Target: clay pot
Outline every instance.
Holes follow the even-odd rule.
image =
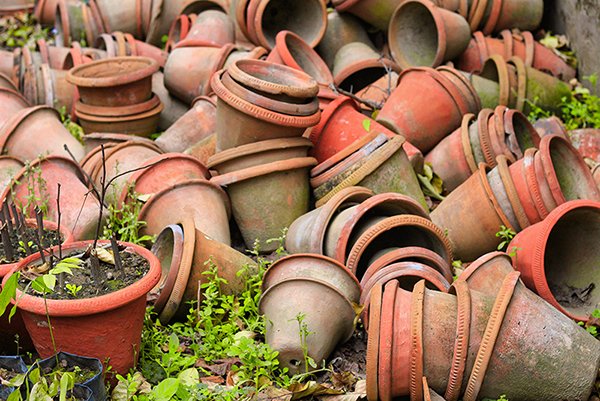
[[[247,25],[248,37],[256,44],[270,50],[275,47],[275,35],[282,30],[288,30],[297,34],[307,42],[313,48],[318,44],[324,35],[327,24],[327,14],[325,4],[320,0],[309,0],[301,4],[288,0],[249,0],[247,14]]]
[[[196,15],[191,16],[184,14],[182,14],[174,20],[169,31],[168,35],[168,39],[165,45],[165,50],[169,53],[173,50],[174,46],[188,35],[190,27],[193,24],[192,17],[195,22]]]
[[[129,188],[132,188],[136,194],[142,195],[146,194],[151,195],[159,192],[166,188],[191,180],[202,179],[208,180],[210,176],[207,168],[195,158],[185,155],[177,153],[166,153],[146,160],[143,164],[149,167],[136,171],[129,177],[120,197],[120,202],[124,202],[128,201]]]
[[[280,31],[276,37],[276,45],[267,57],[266,61],[285,65],[303,71],[316,80],[320,84],[328,85],[333,82],[333,77],[330,70],[314,49],[310,46],[298,35],[290,31]]]
[[[228,44],[233,44],[235,41],[235,29],[233,23],[226,13],[216,10],[207,10],[199,14],[190,29],[186,37],[174,46],[174,48],[203,46],[204,47],[215,47],[220,48]]]
[[[463,52],[468,45],[471,33],[467,21],[461,16],[453,12],[437,7],[428,1],[422,0],[412,0],[403,2],[395,11],[391,19],[388,31],[388,41],[392,57],[402,69],[418,66],[437,67],[446,61],[454,59]]]
[[[109,150],[107,144],[111,144],[115,145],[123,142],[132,141],[144,142],[151,145],[154,143],[150,139],[123,134],[107,133],[94,133],[90,134],[84,135],[83,139],[84,145],[84,151],[86,152],[86,156],[85,160],[88,160],[90,154],[93,150],[100,151],[100,145],[105,144],[105,150]],[[84,162],[83,158],[80,163],[83,167]]]
[[[452,192],[445,199],[431,214],[432,221],[443,230],[447,230],[447,234],[456,258],[465,261],[472,261],[485,253],[496,249],[501,240],[495,235],[500,229],[501,224],[515,230],[501,208],[488,182],[485,166],[480,165],[479,170]]]
[[[211,182],[221,186],[225,186],[231,199],[233,216],[241,232],[247,247],[251,249],[257,239],[261,252],[273,252],[277,247],[277,243],[267,243],[266,241],[280,236],[283,229],[290,226],[293,221],[308,211],[310,195],[308,181],[308,169],[316,164],[316,160],[312,158],[295,158],[284,161],[278,161],[239,170],[212,178]],[[268,201],[258,203],[251,200],[260,198]]]
[[[203,164],[207,165],[210,157],[216,154],[216,150],[217,138],[216,134],[213,134],[200,141],[196,144],[185,150],[184,153],[192,156],[199,160]]]
[[[137,26],[137,9],[136,0],[127,0],[123,1],[117,0],[94,0],[102,17],[107,32],[111,32],[118,31],[134,33],[138,31]]]
[[[110,360],[111,369],[120,374],[124,374],[134,366],[139,350],[146,304],[146,295],[159,281],[161,270],[160,263],[151,252],[139,246],[128,243],[121,243],[127,247],[126,251],[139,255],[146,259],[150,265],[148,273],[136,283],[116,292],[93,298],[70,300],[46,300],[41,297],[24,294],[17,288],[18,307],[21,311],[25,324],[41,357],[45,358],[54,354],[54,346],[66,352],[98,358],[102,361]],[[62,252],[79,251],[84,252],[91,242],[76,242],[62,248]],[[39,261],[39,254],[35,254],[23,260],[13,272],[20,270]],[[52,338],[47,326],[41,322],[47,322],[48,316],[53,323]],[[102,341],[103,347],[97,347],[97,341]],[[58,247],[53,247],[54,252],[58,254]],[[70,329],[75,325],[77,330]],[[103,240],[102,244],[109,243]]]
[[[574,141],[568,133],[563,123],[557,116],[552,116],[547,118],[541,118],[532,124],[541,138],[542,137],[548,135],[557,135],[569,140],[573,143]]]
[[[343,46],[336,54],[332,71],[335,85],[344,90],[355,93],[365,88],[387,74],[389,70],[399,73],[401,68],[395,63],[379,54],[368,45],[361,42],[353,42]]]
[[[160,99],[164,107],[159,119],[159,128],[162,130],[166,130],[185,114],[189,111],[189,106],[178,99],[170,95],[169,91],[164,87],[164,76],[162,72],[156,72],[152,78],[152,87],[153,91]]]
[[[24,165],[23,161],[17,158],[8,155],[0,156],[0,189],[3,193],[5,189],[10,183],[15,174],[21,170]]]
[[[505,29],[512,29],[516,28],[522,31],[533,31],[539,27],[543,16],[544,5],[542,0],[519,1],[520,0],[503,0],[498,19],[494,27],[494,32],[499,32]]]
[[[61,220],[61,225],[71,231],[75,240],[89,239],[95,237],[99,216],[99,200],[90,194],[84,179],[84,175],[79,165],[71,160],[60,156],[48,156],[30,162],[30,168],[24,167],[15,175],[11,184],[4,191],[0,199],[4,201],[11,199],[18,204],[27,205],[31,190],[27,187],[32,187],[37,199],[48,199],[47,210],[47,219],[54,222],[58,221],[58,207],[56,202],[60,200]],[[45,181],[45,188],[41,188],[37,182],[37,173],[29,171],[40,168],[39,177]],[[34,215],[35,204],[29,206],[25,214],[30,217]],[[61,196],[58,200],[58,183],[61,187]]]
[[[331,223],[339,213],[351,206],[361,202],[372,196],[374,192],[362,187],[350,187],[341,191],[324,205],[309,212],[299,217],[290,225],[286,236],[285,247],[289,252],[295,254],[302,253],[325,254],[325,236],[329,228]]]
[[[386,218],[371,226],[359,236],[350,251],[346,260],[346,266],[361,280],[370,263],[378,252],[388,248],[415,246],[423,247],[432,250],[440,255],[449,263],[452,259],[452,251],[448,240],[441,229],[427,219],[420,216],[408,215],[399,215]]]
[[[152,93],[152,75],[160,68],[155,60],[143,57],[118,57],[104,60],[95,61],[75,68],[69,71],[67,78],[69,82],[77,86],[82,102],[88,105],[113,107],[134,105],[150,100]]]
[[[571,143],[577,150],[582,157],[591,159],[596,162],[600,162],[600,129],[586,128],[569,131],[567,139],[570,139]]]
[[[571,94],[569,85],[550,75],[530,67],[526,67],[527,84],[526,85],[526,99],[536,99],[536,105],[555,114],[560,116],[561,111],[560,106],[563,102],[563,98],[571,99]],[[527,114],[532,110],[527,102],[525,102],[523,112]]]
[[[353,303],[358,303],[360,288],[358,282],[346,268],[332,260],[318,255],[301,254],[282,259],[273,264],[266,274],[267,279],[263,283],[263,294],[260,301],[259,308],[269,322],[266,331],[266,342],[275,350],[279,352],[278,357],[281,365],[288,368],[292,372],[302,372],[305,368],[305,360],[303,350],[319,364],[327,358],[338,344],[349,339],[354,331],[355,312],[352,307]],[[303,341],[300,335],[300,325],[296,318],[298,312],[304,316],[303,322],[314,333]],[[290,298],[290,292],[298,295]]]
[[[0,90],[0,100],[3,106],[0,112],[0,128],[2,128],[14,115],[20,111],[30,107],[29,102],[17,91],[12,89],[2,88]]]
[[[183,244],[181,264],[178,268],[173,290],[169,295],[167,303],[159,316],[160,320],[165,323],[174,318],[181,320],[186,318],[189,312],[189,302],[200,300],[202,296],[201,286],[208,282],[209,278],[205,273],[210,267],[211,263],[217,266],[219,277],[227,281],[220,286],[224,294],[238,294],[244,291],[246,278],[250,275],[255,274],[257,269],[255,262],[250,258],[228,246],[211,238],[194,227],[193,219],[187,218],[181,224],[183,231]]]
[[[239,60],[246,59],[262,60],[265,59],[269,52],[264,48],[259,46],[255,47],[250,50],[240,46],[235,49],[227,58],[223,68],[225,69],[229,68],[230,65]]]
[[[3,152],[23,160],[32,160],[44,154],[69,156],[63,146],[68,147],[77,160],[82,159],[85,154],[82,146],[61,123],[58,112],[48,106],[37,106],[21,110],[15,115],[2,127],[0,135],[0,146]],[[26,139],[21,136],[25,135]]]
[[[33,13],[36,19],[41,25],[46,26],[52,26],[54,23],[56,6],[57,0],[39,0],[35,2]]]
[[[402,2],[401,0],[370,0],[366,1],[362,0],[334,0],[333,4],[336,10],[340,13],[348,12],[353,14],[372,25],[383,31],[387,31],[392,15],[396,9]]]
[[[160,315],[164,307],[172,292],[183,261],[184,245],[184,235],[182,227],[176,224],[165,227],[157,237],[150,251],[156,256],[160,263],[161,269],[161,276],[159,281],[149,292],[147,298],[148,302],[152,304],[156,313]]]
[[[120,133],[135,136],[149,137],[157,131],[159,116],[164,108],[158,97],[154,95],[150,100],[133,106],[114,107],[92,106],[86,105],[80,102],[75,105],[75,112],[85,133]]]
[[[462,115],[471,112],[477,113],[479,109],[460,109],[456,102],[456,97],[463,94],[450,80],[444,80],[441,73],[432,69],[420,68],[407,69],[401,73],[397,86],[378,115],[377,121],[404,137],[415,146],[423,152],[429,151],[447,135],[461,126]],[[464,101],[468,107],[474,103]],[[422,96],[413,96],[419,92]],[[428,135],[423,135],[426,131]]]
[[[141,229],[141,235],[158,235],[162,229],[170,224],[176,224],[188,216],[193,218],[196,228],[212,238],[225,244],[230,245],[229,219],[230,211],[229,199],[226,194],[220,187],[203,179],[196,179],[174,185],[154,194],[144,205],[139,215],[139,220],[146,222],[146,226]]]
[[[312,128],[310,138],[315,147],[311,151],[311,155],[321,163],[333,156],[344,149],[357,140],[371,133],[383,133],[392,138],[397,135],[385,127],[361,113],[358,104],[348,97],[340,96],[328,105],[324,110],[319,124]],[[364,127],[368,126],[368,130]]]
[[[60,47],[70,47],[72,43],[81,41],[86,39],[93,43],[98,35],[104,32],[104,27],[98,24],[98,20],[94,18],[92,8],[86,3],[75,2],[68,0],[57,0],[54,19],[55,41],[56,45]]]
[[[212,79],[212,87],[218,97],[217,104],[217,119],[216,123],[217,141],[217,150],[221,151],[238,146],[268,139],[298,137],[302,135],[305,129],[318,123],[320,116],[319,111],[309,116],[292,116],[274,112],[252,104],[238,97],[225,87],[220,78],[220,74],[215,74]],[[277,66],[277,69],[285,69],[309,78],[305,74],[289,68],[268,63],[272,66]],[[309,82],[314,82],[311,78]]]
[[[10,77],[2,73],[0,73],[0,88],[5,89],[9,89],[18,92],[18,88],[15,83],[14,83]]]
[[[588,264],[593,259],[594,247],[587,243],[593,240],[599,220],[597,216],[600,209],[600,202],[576,200],[567,202],[551,212],[544,221],[533,225],[517,235],[510,244],[508,249],[515,254],[513,264],[523,275],[523,279],[526,285],[563,313],[575,320],[588,321],[595,307],[594,292],[586,290],[584,284],[587,279],[591,283],[596,272],[594,267]]]
[[[347,13],[339,13],[334,10],[330,10],[327,15],[327,26],[324,37],[316,48],[317,51],[326,63],[329,68],[332,70],[335,56],[338,50],[348,43],[357,42],[361,42],[374,47],[363,25],[359,19],[352,15]]]
[[[215,132],[216,109],[216,105],[213,100],[207,97],[200,97],[195,100],[192,109],[185,114],[166,130],[155,142],[162,149],[167,152],[181,152]]]
[[[427,210],[428,208],[414,171],[406,154],[402,148],[404,141],[400,135],[389,140],[370,155],[369,155],[364,163],[350,174],[338,184],[333,187],[322,197],[318,199],[317,206],[321,206],[342,189],[350,186],[359,185],[371,189],[375,194],[379,193],[394,192],[406,195],[414,199],[418,202]],[[326,182],[325,186],[330,186]]]
[[[209,158],[208,167],[215,172],[219,174],[228,174],[236,171],[269,163],[307,156],[308,150],[313,144],[306,138],[283,138],[270,140],[244,145],[221,152],[220,152]]]
[[[207,95],[212,91],[210,80],[214,73],[222,68],[228,55],[233,51],[233,45],[227,45],[222,48],[210,47],[180,47],[174,50],[170,55],[165,66],[164,73],[164,84],[171,94],[187,104],[191,104],[193,100],[199,96],[203,96]]]

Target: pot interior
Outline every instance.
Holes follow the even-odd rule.
[[[569,211],[556,223],[549,234],[545,248],[544,261],[546,279],[554,297],[563,308],[574,315],[581,316],[588,316],[600,305],[600,287],[598,283],[600,275],[600,248],[597,243],[600,236],[600,210],[596,208],[584,207]]]
[[[339,83],[339,87],[344,90],[355,93],[367,87],[386,75],[388,72],[382,63],[381,65],[362,68],[352,73],[341,82]]]
[[[300,36],[309,44],[315,43],[318,39],[322,31],[323,19],[323,11],[321,0],[270,0],[264,11],[261,23],[264,36],[271,47],[275,47],[275,38],[278,33],[283,30],[288,30],[293,32]]]
[[[289,34],[285,36],[285,42],[290,53],[295,62],[299,65],[301,69],[320,83],[327,83],[331,82],[332,78],[324,62],[318,59],[318,55],[304,42],[300,40],[296,37]],[[318,63],[321,61],[321,67],[320,69]]]
[[[394,25],[396,29],[390,33],[394,38],[397,45],[395,51],[399,52],[398,56],[405,59],[410,65],[417,66],[433,66],[438,52],[439,41],[438,38],[438,28],[435,20],[429,9],[425,5],[418,3],[405,4],[398,13]]]
[[[552,140],[550,143],[550,157],[557,178],[564,197],[567,201],[571,200],[584,199],[598,200],[598,190],[595,186],[593,180],[590,180],[590,173],[586,165],[582,162],[581,157],[578,153],[574,152],[573,149],[561,140]]]

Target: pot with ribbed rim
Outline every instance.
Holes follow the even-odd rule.
[[[308,211],[310,194],[308,179],[309,168],[316,165],[316,159],[305,157],[278,161],[247,168],[211,178],[211,183],[225,187],[231,199],[233,216],[241,232],[246,246],[250,248],[258,240],[261,252],[272,252],[278,247],[278,243],[267,243],[267,240],[280,237],[283,229],[289,227],[294,220]]]

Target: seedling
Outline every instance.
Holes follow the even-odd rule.
[[[66,283],[66,289],[68,290],[69,294],[75,298],[77,298],[77,295],[82,288],[82,286],[81,285],[77,286],[78,285],[68,283],[67,285]]]
[[[501,239],[502,240],[500,244],[498,245],[497,250],[500,251],[506,251],[512,239],[516,236],[516,232],[510,228],[505,227],[507,226],[501,225],[499,230],[495,235],[496,237]]]

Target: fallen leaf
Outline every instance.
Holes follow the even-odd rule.
[[[110,264],[115,265],[114,254],[113,256],[112,252],[104,248],[96,247],[95,252],[99,260]]]
[[[326,384],[321,384],[314,381],[310,381],[305,383],[295,383],[291,385],[288,389],[293,392],[292,400],[298,400],[307,397],[311,396],[328,395],[336,395],[343,394],[343,391],[337,390],[332,388]]]
[[[354,385],[357,381],[357,379],[352,372],[347,371],[345,372],[333,372],[331,376],[331,381],[334,387],[341,390],[347,391],[351,390]]]
[[[207,385],[212,384],[218,384],[218,385],[226,383],[222,376],[206,376],[208,377],[204,377],[200,378],[200,382]]]

